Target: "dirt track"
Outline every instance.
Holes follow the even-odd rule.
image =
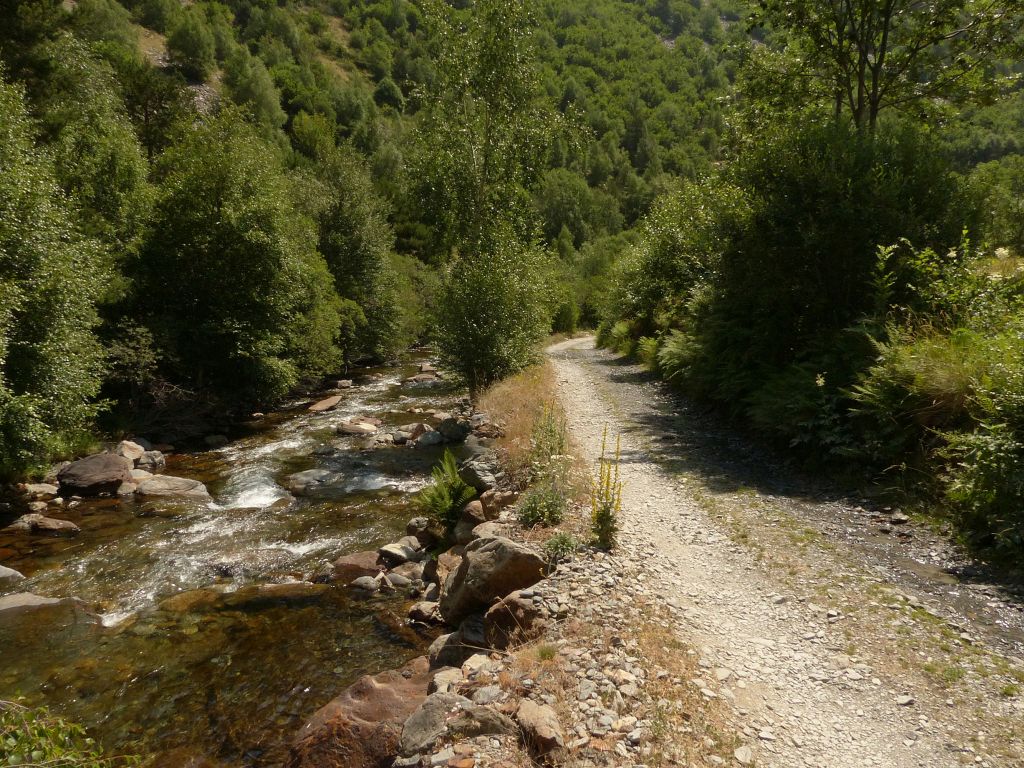
[[[740,438],[708,429],[638,368],[593,347],[593,339],[574,339],[549,348],[572,435],[587,461],[597,460],[604,428],[622,435],[623,510],[620,552],[640,564],[647,584],[658,591],[673,611],[676,632],[699,651],[713,689],[706,693],[728,700],[736,715],[737,728],[760,766],[881,766],[1024,765],[1024,695],[1018,631],[1020,613],[1011,596],[959,591],[925,560],[918,569],[898,565],[925,551],[937,558],[935,538],[909,524],[903,538],[852,534],[848,517],[868,513],[853,502],[817,497],[736,444]]]

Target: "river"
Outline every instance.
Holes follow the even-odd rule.
[[[290,740],[303,720],[361,675],[396,666],[423,652],[431,638],[405,626],[406,595],[362,597],[335,583],[313,600],[253,602],[210,610],[170,610],[164,600],[183,591],[206,588],[230,592],[246,585],[315,580],[340,554],[373,548],[403,536],[405,523],[416,514],[414,495],[425,484],[442,448],[366,447],[363,438],[338,438],[333,427],[350,416],[376,416],[389,427],[430,419],[424,412],[452,410],[461,394],[446,384],[403,384],[417,369],[415,359],[405,366],[359,370],[336,410],[311,414],[304,400],[246,426],[241,437],[214,451],[170,456],[166,474],[202,479],[215,499],[212,504],[142,503],[126,500],[91,501],[56,515],[78,522],[83,533],[71,539],[0,535],[0,562],[28,576],[17,589],[51,597],[78,597],[103,618],[100,626],[84,621],[61,630],[47,622],[0,629],[0,699],[19,697],[84,725],[111,754],[140,754],[155,766],[281,766]],[[287,475],[314,467],[342,471],[346,482],[319,498],[295,498],[285,489]]]

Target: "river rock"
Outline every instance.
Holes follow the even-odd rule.
[[[416,537],[422,548],[428,548],[432,547],[438,542],[438,538],[433,530],[430,519],[422,516],[413,518],[407,523],[406,530],[407,535]]]
[[[524,699],[520,702],[516,715],[527,743],[535,754],[542,757],[549,755],[553,751],[564,747],[564,739],[556,713],[550,706],[536,703],[530,699]]]
[[[227,607],[250,607],[275,602],[304,602],[319,599],[331,588],[327,585],[301,581],[278,584],[264,584],[244,586],[233,592],[225,593],[222,598],[223,605]]]
[[[481,493],[488,491],[496,485],[497,481],[490,466],[482,461],[472,459],[463,463],[459,469],[459,476],[465,483]]]
[[[424,574],[424,581],[432,581],[442,586],[446,583],[448,574],[458,568],[465,548],[461,545],[457,545],[442,553],[438,557],[427,562]]]
[[[532,595],[524,597],[521,590],[516,590],[489,608],[484,616],[484,632],[487,647],[503,650],[528,642],[541,636],[547,625],[547,612],[543,605],[534,602]]]
[[[508,491],[503,492],[492,489],[481,494],[480,499],[487,520],[496,520],[502,510],[515,502],[517,496],[516,492]]]
[[[343,399],[341,395],[335,395],[321,400],[309,406],[307,411],[314,412],[322,412],[330,410],[337,406],[341,401]]]
[[[57,486],[47,483],[33,483],[24,485],[23,492],[28,499],[36,501],[47,501],[54,498],[58,495],[58,490]]]
[[[87,627],[99,625],[99,617],[85,610],[84,604],[76,598],[51,598],[25,592],[0,597],[0,639],[8,631],[14,632],[16,637],[21,629],[27,629],[34,634],[40,632],[52,632],[80,626]]]
[[[141,459],[137,462],[136,467],[151,473],[156,473],[162,470],[166,467],[166,459],[163,453],[159,450],[147,450]]]
[[[460,512],[460,517],[453,531],[456,543],[461,544],[467,544],[475,538],[472,533],[475,528],[482,523],[487,521],[483,506],[479,500],[473,500],[466,504]]]
[[[487,610],[495,599],[500,599],[514,591],[533,585],[543,577],[545,564],[544,559],[531,548],[503,537],[476,539],[466,546],[462,561],[456,570],[447,576],[440,600],[440,611],[448,624],[456,624],[471,613]]]
[[[440,636],[434,640],[428,651],[429,660],[432,668],[447,667],[461,667],[464,662],[485,646],[484,623],[483,615],[475,614],[466,618],[455,632]]]
[[[411,582],[417,580],[422,581],[424,576],[425,564],[423,561],[408,561],[390,570],[388,575],[394,584],[394,577],[398,577],[403,578]]]
[[[64,496],[76,495],[93,496],[105,493],[115,493],[122,484],[131,481],[130,473],[134,462],[121,456],[105,453],[92,455],[67,464],[58,473],[57,478],[60,491]]]
[[[369,576],[362,576],[353,580],[350,584],[351,587],[360,591],[371,594],[377,592],[380,587],[380,582],[377,578]]]
[[[144,451],[154,451],[154,444],[149,440],[143,437],[134,436],[127,439],[128,441],[136,444],[142,447]]]
[[[446,441],[441,433],[433,429],[429,429],[416,438],[414,445],[417,447],[431,447],[443,444]]]
[[[400,669],[360,678],[340,695],[318,711],[299,731],[290,752],[287,768],[379,768],[388,764],[398,749],[404,722],[425,700],[430,677],[426,657],[419,657]]]
[[[438,604],[435,602],[422,601],[413,605],[410,609],[408,614],[410,619],[415,622],[426,623],[434,623],[439,621]]]
[[[71,537],[80,534],[80,528],[75,523],[65,520],[50,518],[38,513],[25,514],[3,530],[8,532],[60,537]]]
[[[377,431],[377,426],[361,421],[347,421],[337,425],[336,430],[339,434],[356,436],[369,435],[374,435]]]
[[[407,756],[423,752],[431,748],[441,736],[446,733],[448,720],[462,706],[471,706],[470,699],[451,693],[435,693],[428,696],[406,720],[403,726],[398,748],[400,755]]]
[[[346,477],[343,473],[321,468],[316,468],[292,474],[285,479],[285,487],[295,495],[317,495],[339,486],[343,486],[346,481]]]
[[[458,443],[462,442],[467,438],[471,431],[471,427],[469,422],[452,417],[448,417],[440,421],[437,427],[437,431],[441,434],[446,442],[453,443]]]
[[[195,589],[181,592],[165,599],[160,602],[159,608],[164,611],[172,613],[198,613],[216,609],[221,603],[222,593],[212,589]]]
[[[132,441],[125,440],[120,442],[114,450],[115,454],[123,457],[131,461],[133,466],[144,456],[146,449],[141,445]]]
[[[16,570],[0,565],[0,589],[7,588],[25,579],[23,574]]]
[[[154,476],[153,473],[143,469],[136,469],[131,469],[131,477],[133,482],[137,483]]]
[[[505,535],[506,531],[505,526],[496,521],[488,521],[473,528],[471,533],[470,540],[474,540],[480,538],[497,538]]]
[[[376,551],[362,551],[341,556],[333,564],[332,580],[347,584],[360,577],[366,576],[373,577],[382,569]]]
[[[397,542],[386,545],[378,549],[378,554],[381,560],[389,567],[395,567],[408,561],[420,559],[421,546],[416,536],[407,536]]]
[[[211,498],[204,484],[196,480],[164,475],[143,479],[138,485],[137,494],[142,497],[163,497],[168,496],[189,498],[199,501],[211,501]]]

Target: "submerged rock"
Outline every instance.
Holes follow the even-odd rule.
[[[24,629],[37,634],[44,626],[48,633],[78,626],[91,627],[99,625],[100,618],[85,609],[84,603],[75,598],[51,598],[25,592],[0,597],[0,638],[7,631],[19,632]]]
[[[133,461],[122,456],[104,453],[94,455],[69,463],[58,472],[57,478],[61,493],[66,496],[72,495],[93,496],[105,493],[116,493],[121,484],[132,481],[130,473],[134,465]]]
[[[171,496],[187,498],[210,502],[211,498],[204,484],[196,480],[164,475],[143,479],[138,485],[136,492],[141,497],[154,497]]]
[[[365,576],[374,577],[381,569],[376,551],[364,551],[343,555],[333,562],[332,580],[347,584],[360,577]]]
[[[9,532],[62,537],[77,536],[80,532],[79,526],[72,522],[65,520],[50,518],[38,513],[24,515],[2,530]]]
[[[240,588],[234,592],[226,593],[222,596],[222,602],[225,607],[233,608],[240,607],[250,607],[272,602],[301,602],[319,599],[331,588],[327,585],[301,581],[287,583],[250,585]]]
[[[398,750],[403,724],[425,698],[430,675],[426,658],[421,656],[399,670],[391,670],[375,676],[364,676],[316,713],[298,732],[290,752],[287,768],[378,768],[388,764]]]

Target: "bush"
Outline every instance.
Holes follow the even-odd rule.
[[[4,765],[44,765],[62,768],[111,768],[140,764],[137,757],[104,757],[102,751],[80,726],[49,714],[46,709],[30,709],[14,702],[0,700],[0,743],[5,761]]]
[[[534,527],[540,525],[546,527],[557,525],[564,519],[568,506],[564,488],[553,478],[546,478],[528,491],[523,498],[517,510],[517,516],[521,524],[526,527]]]
[[[456,461],[451,452],[446,449],[441,461],[432,471],[432,483],[421,491],[418,498],[418,504],[425,514],[438,524],[444,532],[446,537],[450,537],[459,521],[462,509],[475,495],[475,491],[460,478]]]
[[[557,562],[569,559],[579,549],[580,545],[578,541],[570,534],[565,532],[559,532],[554,535],[543,544],[543,551],[550,562]]]

